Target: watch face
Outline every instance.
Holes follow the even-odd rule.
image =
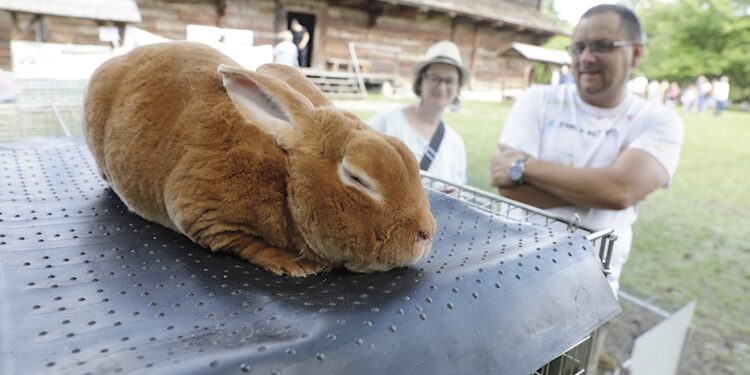
[[[522,170],[518,164],[512,165],[509,171],[509,177],[512,181],[516,182],[519,181],[522,176],[523,171]]]

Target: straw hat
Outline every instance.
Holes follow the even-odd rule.
[[[463,66],[458,47],[452,42],[447,40],[443,40],[436,43],[430,47],[423,58],[412,67],[412,72],[415,77],[427,66],[434,63],[443,63],[452,65],[459,69],[461,75],[461,79],[464,83],[469,78],[470,72],[467,68]]]

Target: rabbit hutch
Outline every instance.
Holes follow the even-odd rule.
[[[305,278],[277,277],[233,256],[212,253],[179,234],[132,214],[98,176],[87,147],[77,137],[0,143],[0,166],[3,176],[0,197],[0,371],[5,374],[85,373],[203,373],[304,374],[394,373],[585,374],[591,359],[597,329],[621,310],[604,277],[609,252],[615,238],[611,230],[593,231],[563,218],[477,190],[422,176],[438,226],[432,252],[414,266],[371,275],[337,271]]]

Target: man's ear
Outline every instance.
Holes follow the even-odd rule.
[[[644,44],[640,43],[637,43],[632,46],[633,53],[631,63],[631,68],[635,68],[638,66],[643,55],[644,48]]]

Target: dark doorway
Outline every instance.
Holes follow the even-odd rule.
[[[300,56],[300,67],[310,67],[313,54],[313,44],[315,32],[316,19],[315,15],[306,13],[288,12],[287,15],[287,28],[291,31],[292,20],[296,19],[307,31],[309,34],[309,41],[306,47],[300,54],[304,54],[304,56]]]

